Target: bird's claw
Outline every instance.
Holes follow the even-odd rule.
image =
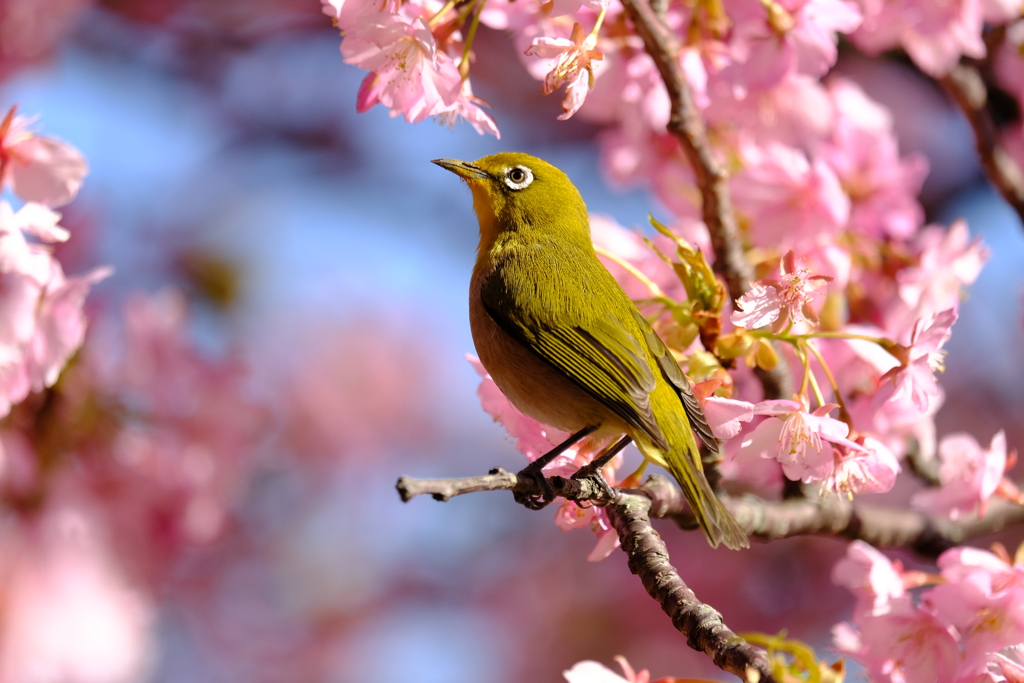
[[[540,496],[529,494],[516,490],[513,491],[514,501],[532,510],[539,510],[545,507],[553,501],[555,497],[554,491],[541,470],[528,466],[516,474],[518,479],[529,479],[543,492]]]
[[[589,465],[581,468],[574,473],[571,478],[577,480],[591,479],[596,482],[609,499],[613,499],[616,494],[603,475],[600,468],[593,468]]]

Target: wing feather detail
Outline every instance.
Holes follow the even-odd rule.
[[[659,447],[668,450],[668,443],[654,418],[649,396],[657,386],[643,343],[616,321],[599,317],[564,326],[545,324],[518,314],[518,307],[509,305],[508,296],[497,277],[485,282],[481,290],[481,298],[485,309],[499,327],[562,373]]]
[[[638,319],[644,332],[647,345],[657,361],[663,375],[676,390],[682,402],[685,411],[691,425],[707,448],[716,454],[719,450],[719,443],[710,426],[689,381],[666,346],[639,312],[635,311],[635,315]]]

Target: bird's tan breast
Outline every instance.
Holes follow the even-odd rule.
[[[605,433],[622,433],[621,419],[591,395],[503,330],[486,311],[481,298],[481,288],[489,270],[487,265],[478,264],[471,281],[470,292],[470,324],[476,350],[481,362],[503,393],[515,407],[525,414],[545,424],[567,431],[574,432],[586,426],[603,426],[595,436]]]

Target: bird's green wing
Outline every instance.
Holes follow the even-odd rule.
[[[663,375],[676,390],[682,402],[685,411],[691,425],[697,433],[703,443],[713,452],[718,452],[719,444],[693,391],[691,384],[682,371],[675,359],[647,321],[639,312],[635,310],[635,315],[643,332],[649,349],[657,361]]]
[[[627,328],[610,316],[589,316],[586,322],[564,325],[552,325],[530,319],[516,313],[519,309],[508,300],[508,292],[496,278],[483,283],[481,297],[485,310],[504,331],[558,370],[661,448],[668,450],[668,444],[654,417],[649,396],[656,386],[656,380],[642,342],[632,335]]]

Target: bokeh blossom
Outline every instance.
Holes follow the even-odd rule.
[[[955,309],[948,309],[939,313],[920,319],[915,323],[908,346],[899,348],[899,352],[902,357],[900,366],[891,370],[882,377],[883,381],[890,383],[891,389],[881,395],[889,401],[896,401],[907,396],[919,411],[926,412],[941,398],[941,392],[935,380],[934,372],[943,370],[945,354],[941,349],[950,336],[952,327],[958,318]]]
[[[30,127],[34,120],[16,114],[16,107],[12,107],[0,124],[0,188],[8,184],[14,192],[25,201],[55,207],[68,203],[75,197],[88,171],[87,162],[80,152],[70,145],[60,140],[34,133]]]
[[[650,675],[646,669],[636,673],[624,657],[616,655],[615,660],[623,670],[623,676],[617,674],[598,662],[590,660],[578,662],[570,669],[562,672],[567,683],[650,683]],[[660,683],[658,680],[653,683]]]
[[[996,491],[1007,465],[1007,447],[1005,433],[1001,431],[994,435],[989,447],[984,450],[970,434],[951,434],[943,437],[938,446],[940,487],[917,493],[912,500],[912,504],[922,509],[947,515],[954,520],[975,512],[984,514],[986,504]]]
[[[60,215],[39,205],[27,204],[16,213],[7,202],[0,201],[0,314],[4,319],[0,332],[0,416],[6,415],[12,405],[24,399],[30,391],[39,391],[53,384],[67,361],[82,343],[86,325],[83,307],[85,297],[92,285],[110,275],[110,268],[99,268],[81,276],[67,278],[51,250],[41,244],[26,240],[27,235],[46,243],[68,240],[69,233],[58,225]]]

